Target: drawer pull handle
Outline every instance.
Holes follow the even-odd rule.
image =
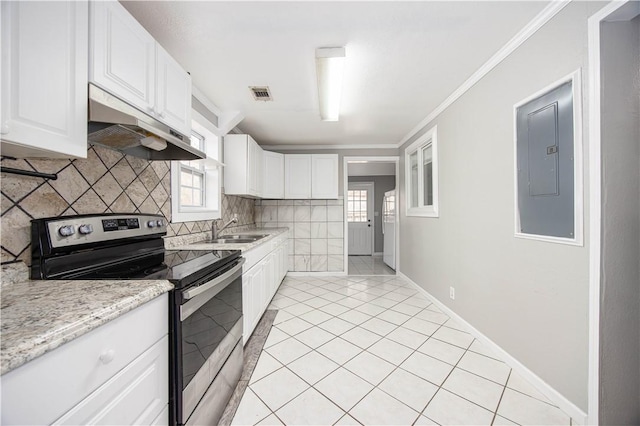
[[[115,350],[114,352],[113,348],[102,353],[99,358],[100,360],[103,364],[107,364],[111,362],[115,357]]]

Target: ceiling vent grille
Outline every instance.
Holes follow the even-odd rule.
[[[272,101],[273,99],[271,95],[270,90],[268,86],[250,86],[249,88],[253,96],[254,100],[259,101]]]

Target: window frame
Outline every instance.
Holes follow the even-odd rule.
[[[405,149],[405,183],[407,196],[405,206],[407,216],[439,218],[439,170],[437,132],[437,126],[434,126],[423,135]],[[432,205],[424,205],[424,158],[423,151],[431,145],[432,153],[432,185],[433,201]],[[417,185],[418,206],[411,206],[412,192],[413,190],[411,178],[411,167],[410,158],[415,152],[417,155],[418,172]]]
[[[184,164],[184,161],[179,161],[180,176],[178,188],[178,192],[181,202],[182,196],[182,190],[187,187],[191,189],[193,193],[197,188],[192,185],[185,185],[182,181],[182,173],[187,172],[193,176],[198,175],[201,177],[201,188],[199,188],[201,205],[184,205],[180,204],[181,207],[192,208],[201,208],[206,206],[207,198],[207,183],[206,185],[207,178],[204,164],[199,160],[192,160],[188,163],[197,163],[197,167],[195,167],[191,164]],[[196,148],[206,153],[206,137],[193,129],[192,128],[191,135],[192,139],[195,135],[201,144]]]
[[[181,174],[182,169],[191,171],[196,169],[179,161],[171,161],[171,223],[218,219],[221,218],[222,172],[223,163],[219,161],[222,151],[222,140],[209,127],[214,126],[207,119],[196,111],[192,109],[192,131],[204,137],[204,151],[207,155],[206,159],[196,160],[204,164],[201,170],[204,174],[203,206],[184,206],[180,204]],[[217,150],[207,141],[213,138],[217,138]]]
[[[362,220],[350,220],[350,215],[354,219],[356,211],[358,215],[361,219],[363,211],[361,208],[363,203],[361,193],[363,192],[368,195],[368,189],[363,189],[359,188],[357,189],[348,189],[347,196],[347,222],[352,223],[367,223],[368,219],[368,208],[366,203],[369,203],[369,201],[365,196],[364,204],[365,202],[364,219]],[[352,201],[350,195],[351,191],[356,191],[360,192],[357,202],[358,202],[359,210],[349,210],[349,202]],[[355,198],[353,201],[355,204]]]

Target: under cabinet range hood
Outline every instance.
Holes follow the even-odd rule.
[[[194,160],[206,158],[206,154],[190,145],[190,138],[180,133],[96,86],[89,84],[89,110],[88,139],[89,143],[103,145],[120,151],[126,154],[151,160]]]

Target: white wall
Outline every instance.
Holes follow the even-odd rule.
[[[419,284],[553,387],[583,411],[587,412],[588,318],[588,248],[514,238],[514,178],[513,105],[581,67],[582,81],[587,82],[587,18],[604,5],[600,3],[572,2],[555,17],[401,148],[400,197],[401,218],[400,231],[401,272]],[[440,218],[405,217],[404,149],[434,124],[438,124],[438,143],[440,162]],[[449,300],[449,285],[456,288],[456,301]]]
[[[640,15],[632,21],[618,22],[605,22],[601,24],[602,144],[602,219],[602,250],[600,352],[600,424],[640,424],[640,196]]]

